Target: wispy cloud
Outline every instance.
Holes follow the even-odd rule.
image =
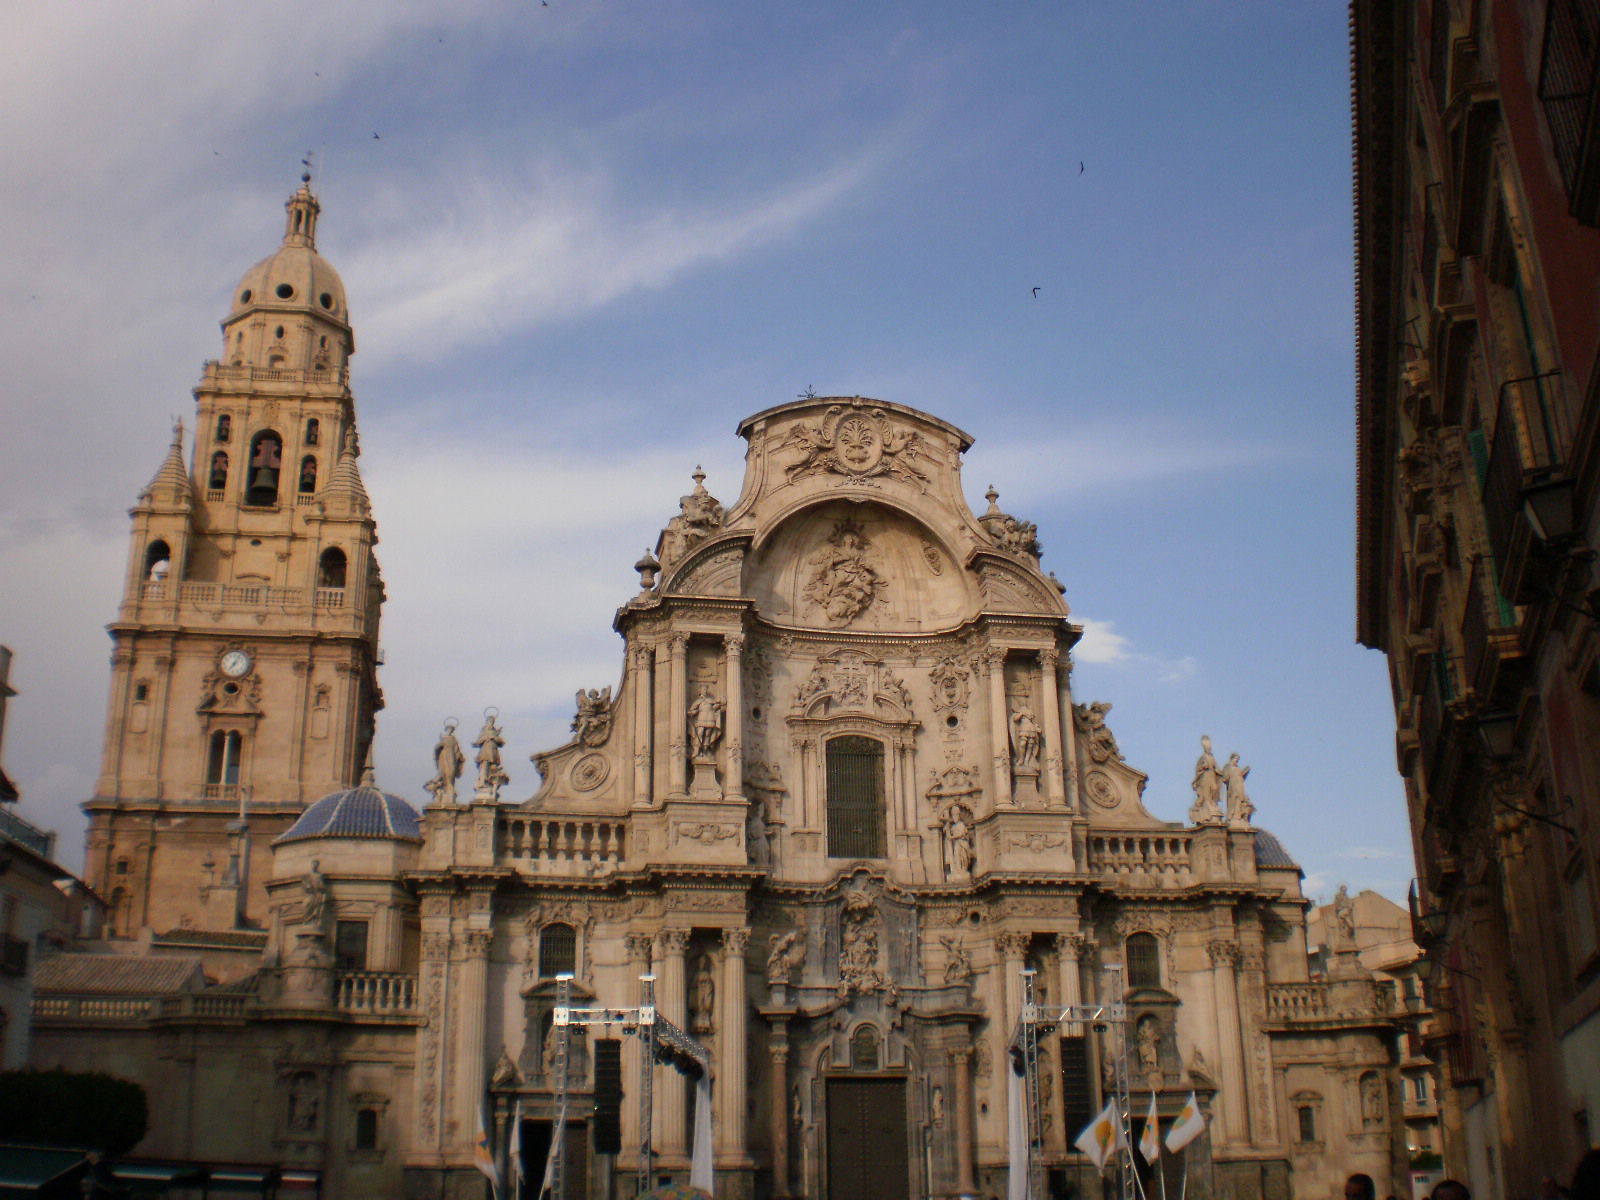
[[[1136,649],[1131,640],[1115,631],[1115,623],[1074,614],[1072,620],[1084,627],[1084,636],[1074,648],[1074,658],[1079,662],[1134,669],[1141,673],[1151,674],[1162,682],[1172,684],[1184,682],[1196,675],[1199,665],[1194,656],[1167,657]]]

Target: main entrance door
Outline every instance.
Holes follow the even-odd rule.
[[[827,1156],[828,1200],[909,1200],[911,1184],[907,1152],[906,1087],[904,1079],[862,1078],[835,1078],[827,1081]]]

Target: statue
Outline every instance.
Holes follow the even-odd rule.
[[[930,1108],[931,1123],[936,1127],[943,1127],[945,1119],[945,1109],[944,1092],[942,1088],[937,1086],[932,1089]]]
[[[709,955],[702,955],[699,960],[693,986],[691,1027],[694,1033],[711,1033],[714,1028],[713,1018],[715,988]]]
[[[320,932],[324,923],[323,919],[327,894],[327,886],[325,878],[320,871],[320,860],[313,860],[309,871],[302,879],[302,886],[304,897],[300,920],[301,925],[310,925]]]
[[[1187,1067],[1191,1082],[1214,1083],[1215,1078],[1211,1071],[1200,1047],[1196,1045],[1192,1050]]]
[[[803,593],[822,611],[830,626],[848,626],[872,605],[886,581],[867,557],[870,544],[860,527],[849,521],[840,521],[824,545],[809,558],[808,565],[812,569]]]
[[[491,1088],[497,1090],[513,1087],[521,1082],[520,1075],[514,1062],[511,1058],[507,1048],[503,1045],[498,1059],[491,1075]]]
[[[498,803],[500,788],[510,780],[503,768],[500,751],[505,742],[502,732],[495,722],[497,710],[491,709],[486,711],[484,724],[473,744],[478,751],[474,762],[478,771],[475,799],[481,802]]]
[[[1383,1084],[1376,1072],[1364,1074],[1360,1082],[1360,1100],[1363,1125],[1370,1126],[1383,1124],[1385,1115],[1385,1100]]]
[[[1255,810],[1246,793],[1244,782],[1251,768],[1241,765],[1239,753],[1231,753],[1226,765],[1221,768],[1221,780],[1226,792],[1226,821],[1231,828],[1249,829],[1250,818]]]
[[[1212,751],[1212,743],[1209,736],[1201,736],[1202,752],[1196,763],[1192,785],[1196,799],[1189,812],[1189,820],[1194,824],[1221,824],[1222,818],[1218,802],[1221,775]]]
[[[1354,947],[1356,931],[1354,903],[1348,892],[1347,885],[1341,884],[1333,904],[1333,914],[1338,937],[1337,946]]]
[[[770,940],[771,948],[767,962],[767,978],[769,982],[789,983],[792,977],[804,964],[806,952],[801,929],[795,928],[781,935],[773,934]]]
[[[694,487],[691,493],[680,497],[680,513],[670,519],[662,535],[659,546],[662,560],[671,563],[697,544],[721,529],[725,515],[723,506],[704,488],[705,473],[698,465],[693,473]]]
[[[1014,768],[1019,771],[1038,771],[1041,729],[1031,710],[1023,705],[1011,714],[1010,721]]]
[[[970,874],[975,855],[970,825],[971,811],[961,802],[952,802],[946,810],[942,822],[947,855],[947,867],[951,874]]]
[[[1110,702],[1097,702],[1075,706],[1075,711],[1084,734],[1086,751],[1093,762],[1102,763],[1123,758],[1115,738],[1108,726],[1105,719],[1112,707]]]
[[[577,711],[571,725],[577,741],[586,746],[595,747],[600,746],[608,739],[612,724],[611,687],[607,686],[601,689],[592,689],[587,692],[580,688],[577,692]]]
[[[950,937],[941,937],[940,942],[947,954],[944,978],[946,984],[967,984],[972,978],[974,973],[969,955],[960,940]]]
[[[296,1073],[291,1081],[287,1122],[290,1129],[297,1132],[311,1132],[316,1129],[319,1106],[315,1076],[309,1070]]]
[[[699,694],[688,710],[692,728],[693,744],[693,756],[698,759],[710,758],[722,736],[724,704],[711,695],[709,687],[702,686]]]
[[[1162,1079],[1160,1060],[1160,1030],[1158,1020],[1152,1015],[1147,1015],[1139,1021],[1137,1029],[1138,1053],[1142,1073],[1150,1090],[1155,1091],[1160,1090]]]
[[[459,723],[452,717],[446,723],[434,750],[436,775],[423,786],[433,795],[437,803],[451,805],[456,803],[456,781],[462,773],[464,765],[464,754],[454,733]]]

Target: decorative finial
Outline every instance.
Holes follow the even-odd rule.
[[[1000,515],[1000,511],[997,503],[999,494],[991,482],[985,496],[989,504],[988,512],[984,515]]]
[[[647,548],[642,556],[633,567],[641,575],[641,588],[645,591],[651,591],[655,585],[656,576],[660,569],[660,564],[653,554],[651,550]]]
[[[808,384],[804,391],[798,394],[797,398],[805,400],[812,400],[818,398],[813,386]]]
[[[360,781],[362,787],[376,788],[375,771],[372,744],[368,744],[365,761]]]
[[[691,476],[695,483],[697,491],[704,491],[703,485],[706,478],[706,474],[698,463],[695,469]]]

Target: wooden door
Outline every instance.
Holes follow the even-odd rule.
[[[910,1200],[911,1186],[907,1144],[906,1087],[904,1078],[840,1078],[827,1080],[827,1200]]]

